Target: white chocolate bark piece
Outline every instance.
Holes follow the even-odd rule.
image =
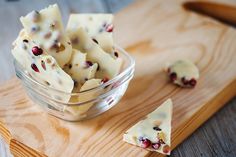
[[[86,112],[93,106],[95,102],[91,102],[83,105],[71,107],[67,107],[66,110],[72,113],[73,115],[78,116],[86,116]],[[81,88],[80,91],[83,91],[97,87],[102,84],[101,79],[93,79],[86,81]],[[99,94],[100,93],[96,90],[97,91],[92,91],[83,93],[82,92],[80,96],[79,94],[78,102],[85,102],[97,97]]]
[[[20,20],[23,26],[27,33],[30,37],[36,44],[50,55],[54,57],[60,66],[61,67],[62,67],[70,60],[72,51],[72,47],[69,38],[67,37],[63,27],[60,11],[57,5],[55,4],[41,10],[40,12],[34,11],[31,12],[24,17],[21,17]]]
[[[67,25],[67,32],[72,42],[73,49],[74,48],[78,48],[78,43],[79,41],[76,35],[76,33],[77,29],[81,27],[85,30],[86,30],[88,34],[93,40],[97,41],[100,46],[105,52],[112,53],[113,51],[113,44],[114,46],[113,39],[113,23],[112,25],[113,19],[113,15],[111,14],[71,14]]]
[[[77,32],[76,33],[79,39],[78,49],[82,52],[87,54],[87,60],[91,61],[95,63],[98,63],[98,70],[95,77],[103,79],[104,78],[112,79],[114,77],[119,74],[122,64],[122,59],[120,58],[115,58],[111,57],[111,55],[102,50],[99,45],[94,42],[89,36],[85,30],[81,27],[77,30]]]
[[[170,66],[169,66],[168,70],[168,74],[170,78],[170,80],[174,83],[183,87],[194,87],[196,84],[199,77],[199,71],[195,64],[190,61],[185,59],[186,60],[179,60],[175,62]]]
[[[64,69],[72,78],[72,79],[76,82],[75,85],[80,86],[85,83],[85,81],[89,80],[93,78],[94,78],[98,66],[97,63],[93,63],[89,61],[86,61],[86,55],[88,54],[82,53],[78,50],[74,49],[73,48],[72,55],[70,62],[64,67]]]
[[[171,99],[166,100],[164,103],[151,113],[146,116],[146,119],[140,121],[133,126],[129,129],[127,130],[123,136],[124,141],[134,145],[139,146],[148,150],[157,152],[168,155],[170,154],[171,136],[171,129],[172,109],[173,107]]]
[[[34,43],[33,43],[26,33],[22,30],[20,34],[14,43],[13,45],[14,47],[12,51],[12,53],[14,57],[20,64],[30,75],[34,79],[38,82],[47,86],[54,88],[63,92],[65,92],[69,93],[73,90],[74,83],[70,76],[62,70],[53,57],[49,55],[42,51],[40,54],[34,54],[32,50],[38,46]],[[66,96],[56,93],[48,93],[55,98],[62,100],[64,102],[68,102],[70,98],[70,96]]]

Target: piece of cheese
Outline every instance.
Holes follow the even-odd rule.
[[[77,86],[81,87],[84,83],[84,82],[93,78],[94,78],[98,66],[97,63],[93,63],[89,61],[86,61],[86,53],[81,53],[79,50],[73,49],[71,60],[66,65],[64,68],[64,69],[72,78],[76,83],[74,84]],[[73,92],[77,92],[79,91],[75,91]]]
[[[148,149],[146,150],[155,151],[164,154],[170,154],[171,134],[171,129],[172,109],[173,107],[171,99],[166,100],[164,103],[151,113],[147,115],[145,119],[140,121],[133,126],[129,129],[127,130],[123,136],[123,140],[128,143],[142,147]]]
[[[82,116],[82,117],[86,116],[86,112],[93,106],[95,102],[88,102],[88,103],[78,106],[71,106],[66,108],[66,110],[73,114],[75,116]],[[93,90],[93,91],[81,93],[77,99],[78,100],[72,100],[82,104],[84,102],[89,101],[96,98],[99,94],[100,93],[99,90]],[[93,79],[86,81],[83,85],[80,90],[80,92],[83,91],[91,89],[97,87],[102,84],[101,79]]]
[[[189,60],[186,59],[182,60],[178,60],[171,65],[168,69],[168,73],[171,81],[174,83],[183,87],[194,87],[196,84],[199,77],[199,71],[197,67]]]
[[[20,32],[20,34],[16,40],[13,45],[14,47],[12,51],[12,53],[14,57],[20,64],[29,74],[29,76],[33,77],[36,81],[49,87],[51,87],[61,91],[64,92],[70,93],[73,89],[74,83],[70,76],[62,70],[53,57],[49,55],[44,52],[40,55],[35,55],[32,51],[33,47],[37,46],[36,44],[32,42],[28,35],[26,34],[24,30]],[[65,96],[56,92],[55,93],[51,92],[52,93],[47,93],[51,96],[64,102],[68,102],[70,98],[70,96]]]
[[[60,66],[61,67],[62,67],[70,60],[72,51],[72,47],[70,42],[69,37],[67,37],[63,27],[60,10],[56,4],[54,4],[38,12],[37,11],[33,11],[28,14],[25,16],[20,18],[20,20],[23,26],[27,33],[33,41],[34,42],[41,48],[49,54],[54,57]]]
[[[113,51],[113,44],[114,46],[113,39],[113,23],[112,25],[113,19],[113,15],[111,14],[71,14],[67,25],[67,31],[68,35],[71,39],[73,48],[78,48],[78,45],[79,41],[76,35],[76,33],[77,29],[81,27],[85,30],[86,30],[88,34],[93,40],[97,41],[100,46],[105,52],[112,53]]]
[[[115,58],[111,57],[111,55],[102,50],[99,45],[94,42],[89,36],[85,30],[81,27],[77,30],[76,34],[79,39],[78,49],[82,52],[87,54],[87,60],[91,61],[98,64],[98,70],[95,77],[103,79],[104,78],[112,79],[114,77],[119,74],[122,64],[122,59],[120,58]]]

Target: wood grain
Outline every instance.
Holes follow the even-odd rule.
[[[211,156],[218,157],[235,157],[236,155],[236,136],[235,132],[236,128],[236,115],[235,117],[236,111],[236,98],[235,98],[231,101],[223,108],[213,117],[203,125],[187,139],[172,152],[171,156],[175,157],[196,156],[213,157]]]
[[[57,119],[44,113],[28,99],[18,81],[14,79],[6,83],[0,90],[0,103],[3,104],[0,109],[2,122],[10,130],[12,138],[15,138],[10,142],[12,153],[14,148],[24,147],[20,142],[15,146],[15,140],[19,141],[41,152],[50,156],[96,156],[138,156],[151,155],[146,151],[123,143],[121,140],[123,132],[142,117],[155,108],[168,97],[172,97],[174,104],[173,137],[172,139],[173,147],[179,143],[218,109],[231,97],[235,95],[235,71],[231,71],[235,66],[235,45],[233,44],[236,37],[236,31],[212,20],[182,10],[178,2],[168,1],[153,1],[146,2],[140,1],[126,9],[117,15],[117,38],[122,46],[127,48],[137,60],[136,75],[126,95],[117,106],[104,114],[92,120],[81,122],[71,124]],[[202,76],[198,85],[195,89],[191,90],[187,89],[181,89],[168,83],[162,70],[164,63],[169,62],[182,57],[186,57],[191,59],[196,62],[201,71]],[[27,152],[32,153],[38,153],[34,151],[26,148]],[[13,151],[21,155],[19,151]],[[132,23],[128,21],[132,18]],[[49,134],[44,134],[45,130]],[[141,19],[145,19],[144,21],[140,22]]]

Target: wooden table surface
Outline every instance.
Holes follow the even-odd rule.
[[[224,156],[231,157],[236,157],[236,136],[235,132],[236,128],[236,98],[234,98],[209,120],[196,131],[187,139],[174,150],[172,152],[171,156],[207,156],[222,157]],[[3,0],[0,0],[0,60],[0,83],[2,83],[15,75],[12,62],[12,56],[10,52],[12,42],[16,37],[19,31],[22,27],[19,20],[20,16],[25,14],[34,9],[38,9],[46,7],[47,5],[55,3],[55,0],[43,0],[39,1],[35,0],[30,1],[24,0],[11,0],[7,1]],[[64,24],[67,20],[70,12],[99,12],[109,12],[114,13],[118,11],[130,3],[134,0],[79,0],[75,1],[71,0],[59,0],[56,2],[60,5],[62,12]],[[0,144],[0,157],[8,157],[7,148],[2,141]]]

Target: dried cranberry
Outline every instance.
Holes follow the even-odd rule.
[[[152,143],[152,148],[156,150],[160,148],[161,144],[159,143]]]
[[[94,38],[92,38],[93,41],[97,44],[98,44],[98,41]]]
[[[28,43],[28,40],[26,39],[24,39],[23,42]]]
[[[189,82],[189,83],[193,88],[197,83],[197,82],[193,77]]]
[[[41,66],[42,66],[45,71],[46,69],[45,62],[42,60],[41,61]]]
[[[109,32],[113,32],[113,28],[114,28],[112,24],[110,24],[106,26],[106,31]]]
[[[106,77],[102,79],[101,82],[104,83],[108,82],[110,80]]]
[[[31,67],[35,72],[39,72],[39,70],[35,64],[33,63],[32,62]]]
[[[93,65],[94,64],[90,61],[86,61],[85,64],[86,64],[86,68],[87,68]]]
[[[163,129],[161,129],[157,126],[153,127],[153,129],[157,131],[161,131]]]
[[[184,85],[188,85],[189,83],[189,81],[184,78],[186,77],[182,77],[182,79],[181,80]]]
[[[166,154],[168,154],[170,152],[170,148],[169,145],[165,145],[163,148],[163,152]]]
[[[72,68],[72,64],[69,64],[68,68],[69,67],[70,70]]]
[[[32,49],[33,54],[36,56],[41,55],[43,52],[44,51],[40,48],[36,46],[35,45]]]
[[[171,81],[173,82],[174,81],[177,79],[177,74],[174,72],[172,72],[169,76]]]
[[[141,138],[143,139],[140,140],[141,144],[142,149],[143,148],[147,148],[151,145],[151,141],[148,139]]]
[[[118,58],[119,56],[118,52],[114,52],[114,56]]]

